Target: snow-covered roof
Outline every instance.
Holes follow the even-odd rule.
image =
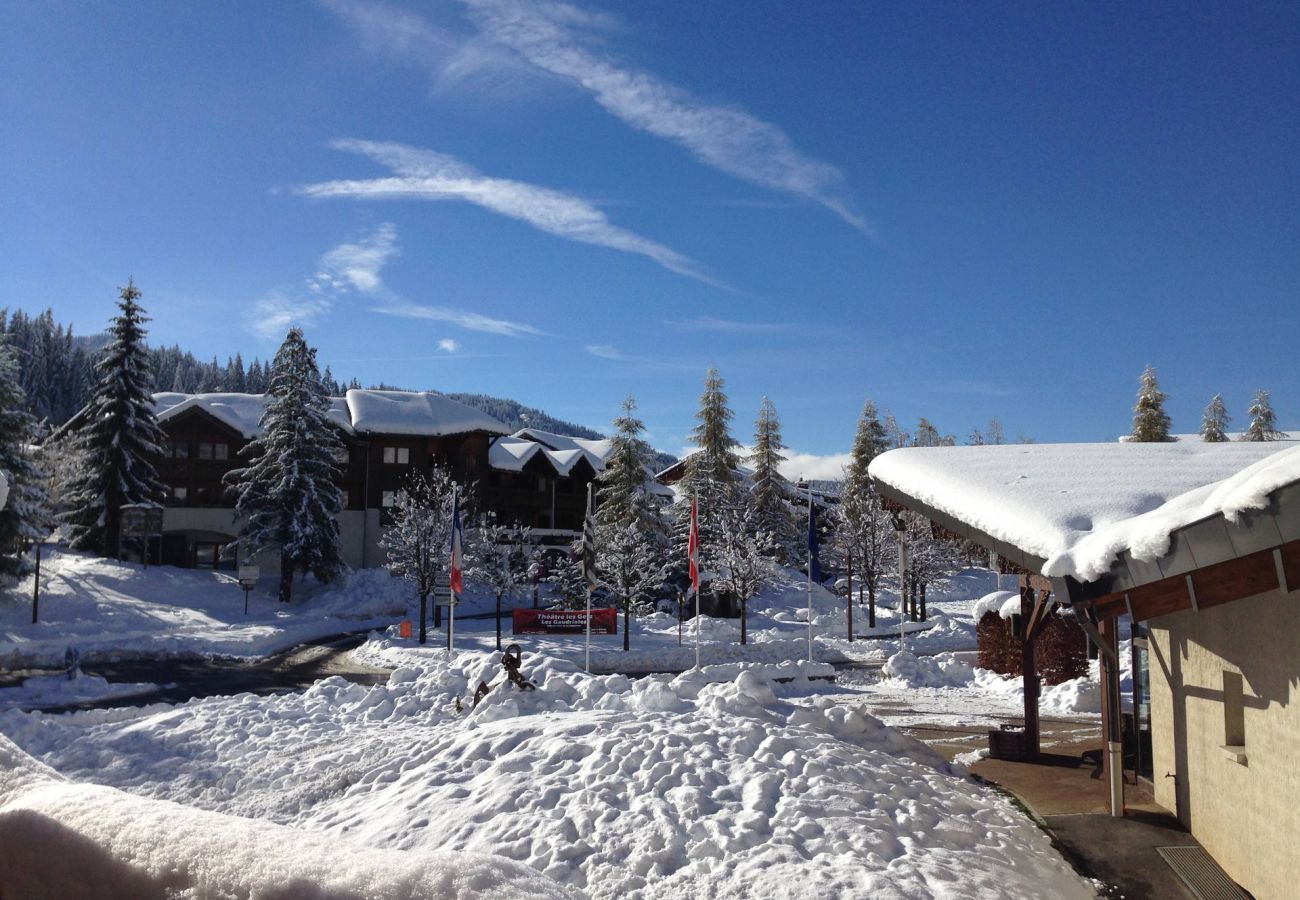
[[[437,393],[351,389],[346,392],[346,403],[351,415],[352,427],[358,432],[382,433],[427,436],[443,436],[478,431],[505,435],[510,430],[493,416]]]
[[[578,446],[562,449],[553,449],[542,442],[521,437],[527,430],[508,437],[502,437],[495,440],[489,450],[489,466],[497,470],[519,472],[537,455],[541,454],[561,477],[568,476],[579,461],[586,459],[596,472],[603,471],[609,447],[603,448],[606,455],[599,455],[591,450]],[[586,444],[608,444],[608,441],[582,441]],[[568,441],[576,441],[580,439],[564,438]]]
[[[1206,443],[1181,442],[1161,443],[1053,444],[911,448],[889,451],[871,462],[870,473],[886,495],[911,499],[984,535],[1018,549],[1047,576],[1069,576],[1088,582],[1106,573],[1117,556],[1125,551],[1138,560],[1153,560],[1167,553],[1173,531],[1212,516],[1223,515],[1232,520],[1242,511],[1264,507],[1272,491],[1300,480],[1300,444],[1294,441]]]
[[[555,451],[581,450],[591,454],[594,460],[599,460],[602,466],[612,452],[613,444],[612,439],[587,439],[561,435],[532,428],[524,428],[514,433],[514,437],[538,442]]]
[[[260,420],[265,409],[266,394],[219,393],[190,394],[170,392],[160,392],[153,395],[156,416],[160,424],[191,409],[201,409],[235,430],[247,439],[257,438],[262,432]],[[347,407],[342,398],[331,398],[330,418],[344,430],[351,431],[352,426]]]

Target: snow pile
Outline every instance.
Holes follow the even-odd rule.
[[[978,624],[985,614],[989,612],[995,612],[1003,619],[1008,619],[1020,612],[1021,606],[1021,599],[1018,592],[1000,590],[988,594],[978,600],[972,608],[972,615],[974,622]]]
[[[871,477],[986,534],[1046,561],[1043,574],[1091,580],[1108,571],[1115,555],[1127,549],[1140,559],[1153,559],[1167,552],[1169,535],[1175,529],[1220,512],[1231,517],[1244,510],[1262,507],[1269,491],[1300,479],[1300,448],[1293,441],[1212,443],[1194,442],[973,446],[899,449],[880,455],[870,465]]]
[[[330,678],[301,695],[212,699],[129,718],[0,713],[0,728],[64,772],[85,773],[134,792],[319,830],[376,848],[503,854],[593,898],[878,896],[900,898],[954,896],[991,899],[1009,896],[1092,897],[1092,891],[1051,848],[1047,838],[1001,796],[965,778],[928,749],[865,713],[859,704],[820,697],[803,706],[783,701],[775,677],[788,667],[743,666],[726,682],[722,670],[667,677],[586,676],[566,661],[525,656],[523,670],[540,687],[526,692],[500,683],[499,654],[467,654],[394,673],[387,684],[368,689]],[[499,682],[477,708],[455,711],[480,680]]]
[[[16,897],[205,897],[384,898],[509,898],[513,900],[570,897],[572,893],[521,864],[487,853],[407,853],[363,847],[333,836],[186,807],[181,804],[138,797],[108,787],[71,783],[29,757],[0,735],[0,868],[0,895]]]
[[[274,577],[267,577],[251,594],[249,615],[244,615],[244,595],[232,573],[153,566],[146,570],[139,565],[58,550],[50,551],[42,563],[40,622],[31,624],[32,575],[22,578],[7,597],[0,587],[0,666],[61,665],[67,646],[75,647],[87,662],[124,655],[211,655],[253,657],[266,655],[319,637],[388,624],[405,615],[414,596],[409,583],[391,577],[384,569],[370,569],[347,573],[338,583],[324,586],[307,581],[298,592],[302,599],[287,607],[276,602]]]
[[[909,652],[903,651],[894,654],[886,662],[882,670],[884,677],[904,682],[908,687],[931,687],[936,688],[965,686],[972,681],[974,674],[971,666],[951,653],[942,653],[935,656],[919,657]]]
[[[358,432],[429,436],[451,435],[483,430],[489,434],[506,435],[510,430],[493,416],[437,393],[382,390],[349,389],[346,394],[346,403],[352,427]]]

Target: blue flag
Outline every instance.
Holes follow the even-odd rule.
[[[810,580],[816,583],[821,583],[821,575],[819,555],[819,547],[816,528],[816,508],[811,499],[811,489],[810,491],[808,538],[809,568],[809,573]]]

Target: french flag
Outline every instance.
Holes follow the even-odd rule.
[[[453,517],[451,537],[450,585],[451,590],[458,595],[463,592],[463,542],[462,527],[459,512],[459,501],[457,496],[453,503]]]

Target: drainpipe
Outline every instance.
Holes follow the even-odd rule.
[[[370,470],[371,466],[370,442],[368,438],[362,444],[365,463],[363,476],[362,523],[361,568],[367,568],[368,540],[368,515]]]

